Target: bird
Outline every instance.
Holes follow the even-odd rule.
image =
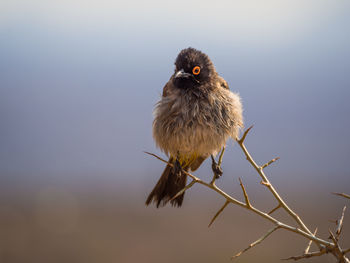
[[[183,204],[184,193],[174,198],[186,185],[187,176],[184,172],[197,170],[206,158],[215,156],[225,145],[229,138],[236,139],[243,126],[242,105],[240,95],[229,90],[228,84],[217,72],[211,59],[204,53],[194,48],[190,47],[180,51],[175,61],[175,70],[164,87],[161,98],[156,104],[153,112],[154,118],[152,127],[154,139],[157,147],[169,157],[169,161],[157,183],[146,200],[146,206],[154,202],[156,207],[165,206],[169,201],[172,206],[179,207]],[[222,174],[221,168],[217,167],[218,176]]]

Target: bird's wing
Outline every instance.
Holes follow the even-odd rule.
[[[172,76],[168,82],[167,82],[163,88],[163,91],[162,96],[165,97],[169,94],[170,90],[171,89],[173,84],[172,83]]]
[[[199,167],[207,157],[208,156],[200,156],[198,157],[192,162],[190,166],[192,172],[193,171],[194,171],[198,169]]]
[[[229,89],[228,83],[220,76],[218,76],[219,83],[222,88]]]

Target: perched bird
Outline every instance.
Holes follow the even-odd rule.
[[[230,91],[227,83],[217,72],[210,58],[202,52],[193,48],[188,48],[181,51],[178,55],[175,62],[175,71],[163,89],[162,97],[154,108],[153,136],[157,146],[169,156],[169,163],[173,163],[173,168],[168,164],[156,185],[146,200],[146,206],[155,201],[157,207],[165,205],[169,201],[174,206],[182,206],[184,194],[172,199],[186,184],[186,175],[183,171],[195,171],[205,159],[218,153],[230,137],[234,139],[238,136],[239,131],[243,126],[242,107],[239,95]]]

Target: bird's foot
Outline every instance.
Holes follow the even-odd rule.
[[[222,169],[215,160],[213,156],[214,155],[211,155],[212,161],[212,170],[215,176],[215,179],[217,179],[221,177],[223,173],[223,170]]]
[[[179,161],[177,157],[174,163],[173,170],[174,175],[178,178],[180,178],[182,171],[183,170]]]

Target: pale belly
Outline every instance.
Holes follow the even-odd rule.
[[[190,158],[197,156],[208,156],[212,154],[216,154],[225,145],[228,138],[236,134],[238,127],[234,121],[229,105],[224,104],[220,101],[212,104],[208,101],[202,100],[195,101],[191,103],[180,99],[163,99],[157,106],[155,110],[155,119],[153,125],[153,136],[158,147],[167,154],[173,156],[181,155]]]

